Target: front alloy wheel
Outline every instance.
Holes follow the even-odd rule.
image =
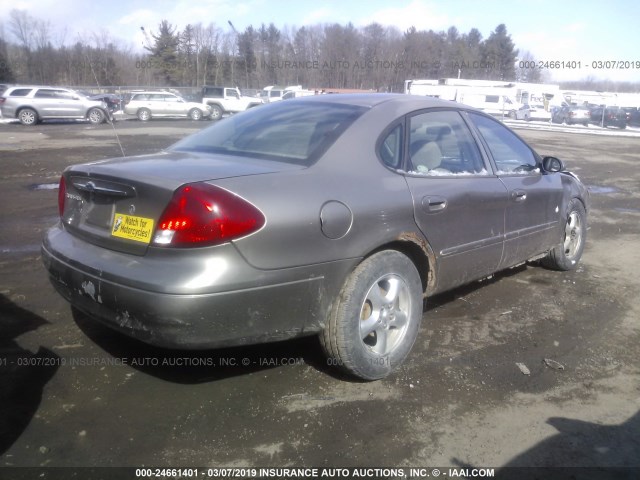
[[[91,124],[100,124],[104,121],[106,116],[105,115],[103,111],[98,108],[93,108],[88,112],[87,117],[88,119]]]
[[[189,117],[193,120],[197,121],[201,119],[203,115],[201,111],[199,109],[195,108],[189,112]]]
[[[584,249],[586,238],[586,212],[582,203],[577,198],[573,198],[568,206],[568,211],[561,244],[554,247],[542,261],[543,265],[548,268],[565,271],[572,270],[576,268]]]
[[[348,277],[335,304],[328,322],[320,338],[331,365],[335,365],[353,375],[366,380],[380,379],[388,375],[405,360],[416,338],[422,315],[422,283],[415,266],[407,256],[395,250],[384,250],[364,260]]]

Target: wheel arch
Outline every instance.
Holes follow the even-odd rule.
[[[403,254],[409,258],[415,266],[418,272],[422,285],[423,295],[426,296],[434,290],[436,285],[436,260],[433,250],[425,239],[419,234],[415,232],[403,232],[394,239],[381,245],[367,253],[362,259],[362,261],[379,252],[385,250],[394,250]]]
[[[38,118],[43,118],[38,110],[38,109],[30,105],[21,105],[21,106],[15,108],[15,117],[13,118],[19,118],[19,115],[22,110],[27,109],[31,110],[35,112]]]

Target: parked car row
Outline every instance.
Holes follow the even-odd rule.
[[[637,108],[632,107],[626,108],[615,106],[610,106],[584,105],[580,106],[572,105],[566,105],[553,112],[551,120],[554,123],[570,125],[577,124],[581,124],[587,126],[591,124],[603,127],[616,127],[624,130],[628,126],[640,126],[640,113]]]
[[[590,109],[590,116],[589,123],[599,125],[602,127],[606,127],[611,126],[623,129],[627,127],[627,116],[625,111],[621,107],[613,106],[608,107],[602,106],[595,106]]]
[[[204,86],[199,94],[194,94],[184,97],[174,91],[159,90],[155,91],[135,91],[122,96],[111,93],[95,94],[61,87],[23,86],[0,85],[0,111],[4,118],[15,118],[25,125],[32,125],[48,119],[84,119],[96,124],[112,119],[115,112],[121,111],[126,115],[134,116],[143,121],[163,117],[181,117],[196,120],[206,119],[219,120],[223,115],[238,113],[262,104],[290,98],[313,96],[318,93],[298,86],[282,88],[266,87],[258,97],[243,95],[239,89],[231,87]],[[607,127],[611,126],[623,129],[629,126],[640,126],[640,110],[635,107],[615,107],[566,105],[549,109],[542,104],[523,104],[507,113],[510,118],[527,121],[539,120],[568,125],[581,124],[585,126],[592,124]],[[479,105],[471,105],[489,113],[493,113]]]

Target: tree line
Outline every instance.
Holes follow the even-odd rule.
[[[279,28],[273,24],[247,27],[239,32],[229,20],[224,25],[195,23],[180,29],[166,20],[161,21],[154,32],[141,27],[145,39],[142,52],[112,37],[106,30],[81,36],[69,42],[65,32],[54,29],[50,22],[36,18],[21,10],[12,10],[4,23],[0,25],[0,83],[26,83],[79,86],[199,87],[206,84],[258,89],[268,85],[302,85],[308,88],[334,88],[382,91],[402,91],[404,80],[416,78],[456,78],[539,82],[544,80],[540,71],[518,69],[519,60],[535,60],[529,52],[518,52],[504,24],[498,25],[485,39],[476,27],[463,34],[454,26],[445,31],[419,30],[415,26],[403,32],[397,28],[374,23],[361,27],[338,23]]]

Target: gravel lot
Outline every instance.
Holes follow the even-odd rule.
[[[315,338],[270,345],[201,352],[175,352],[149,347],[107,330],[82,317],[73,318],[68,304],[50,287],[38,253],[42,234],[57,218],[57,182],[63,167],[75,163],[121,155],[111,125],[92,126],[82,123],[48,123],[29,128],[13,124],[0,124],[0,200],[0,406],[0,466],[244,466],[501,467],[505,466],[640,467],[640,275],[640,137],[585,134],[584,130],[547,131],[528,126],[516,130],[542,154],[559,156],[592,190],[591,226],[582,265],[573,273],[552,272],[530,264],[428,300],[420,335],[407,364],[389,379],[365,384],[340,377],[328,367]],[[121,121],[114,126],[127,155],[153,152],[210,123],[158,120],[148,123]],[[523,363],[531,373],[525,376],[516,364]]]

